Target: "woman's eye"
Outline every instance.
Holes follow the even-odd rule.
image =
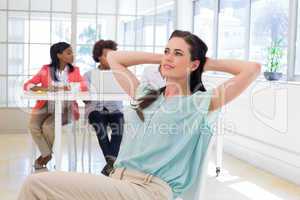
[[[167,54],[168,52],[168,50],[164,50],[164,54]]]
[[[175,55],[178,56],[182,56],[182,54],[178,52],[175,52]]]

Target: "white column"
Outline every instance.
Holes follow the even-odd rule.
[[[175,28],[181,30],[188,31],[192,32],[193,24],[192,25],[193,19],[193,4],[192,0],[177,0],[177,17],[176,24]]]

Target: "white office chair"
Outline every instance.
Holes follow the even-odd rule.
[[[175,200],[204,200],[204,193],[206,184],[208,165],[211,155],[212,148],[215,142],[217,136],[213,135],[210,140],[209,143],[207,151],[203,159],[203,164],[201,168],[199,170],[198,178],[189,190],[187,191],[178,198]]]
[[[84,168],[85,155],[86,137],[86,136],[88,137],[87,139],[88,145],[87,143],[88,160],[88,172],[91,173],[91,165],[92,159],[91,155],[92,137],[92,129],[94,128],[85,121],[84,126],[85,126],[84,133],[82,133],[82,150],[81,155],[82,171],[84,171],[85,167]]]

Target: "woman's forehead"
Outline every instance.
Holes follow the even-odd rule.
[[[72,51],[72,47],[69,47],[64,50],[68,52]]]
[[[189,50],[189,46],[185,41],[183,38],[176,37],[172,37],[174,38],[171,38],[168,42],[166,46],[166,48],[169,48],[171,50],[179,49],[185,52],[187,52]]]

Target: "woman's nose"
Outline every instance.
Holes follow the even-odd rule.
[[[173,57],[171,53],[165,55],[166,57],[165,56],[166,60],[171,61],[173,60]]]

